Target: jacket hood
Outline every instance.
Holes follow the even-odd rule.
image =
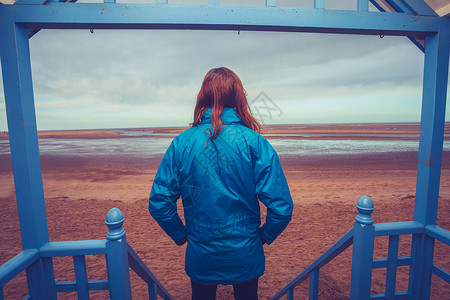
[[[234,109],[235,108],[228,107],[224,107],[220,118],[225,125],[236,124],[243,124],[242,120],[238,117]],[[212,108],[207,108],[204,112],[202,116],[202,124],[211,124],[212,122]]]

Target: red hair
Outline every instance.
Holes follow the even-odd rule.
[[[240,80],[234,72],[227,68],[223,67],[209,70],[206,74],[197,98],[196,106],[194,112],[194,121],[191,126],[200,125],[204,111],[208,108],[212,108],[212,120],[213,132],[209,134],[211,139],[216,139],[222,129],[223,123],[220,117],[224,107],[232,107],[245,126],[255,131],[260,132],[261,126],[257,120],[251,115],[249,106],[246,97],[246,93]]]

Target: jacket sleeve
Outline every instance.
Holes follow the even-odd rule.
[[[257,148],[254,153],[255,160],[254,165],[255,187],[255,192],[259,199],[267,208],[267,212],[266,221],[260,229],[261,238],[269,244],[273,242],[282,232],[286,227],[292,218],[293,204],[288,185],[277,154],[268,141],[261,137],[258,144]]]
[[[175,159],[175,149],[174,142],[172,142],[165,154],[162,160],[154,179],[149,201],[149,211],[152,216],[158,223],[163,230],[177,243],[183,240],[186,236],[186,229],[177,212],[177,200],[180,196],[180,190],[178,172]]]

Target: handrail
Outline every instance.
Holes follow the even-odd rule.
[[[325,265],[339,254],[349,247],[353,241],[353,228],[352,228],[346,233],[332,246],[315,261],[294,279],[287,285],[276,294],[269,299],[273,300],[278,299],[287,293],[288,293],[288,290],[295,287],[305,280],[308,275],[315,269],[319,269]]]
[[[444,229],[438,226],[434,225],[429,225],[425,226],[425,234],[426,234],[431,237],[444,243],[447,245],[450,245],[450,231]]]
[[[414,221],[407,221],[405,222],[380,223],[374,224],[374,236],[378,236],[399,235],[408,234],[424,233],[424,226],[420,222]]]
[[[81,240],[77,241],[65,241],[51,242],[44,244],[39,250],[40,257],[70,256],[79,255],[91,255],[106,254],[106,240]]]
[[[129,244],[127,244],[128,258],[129,265],[132,270],[145,282],[149,285],[149,291],[152,287],[150,285],[156,286],[156,290],[157,294],[165,299],[174,300],[174,299],[170,294],[158,280],[134,250]]]
[[[21,272],[32,264],[39,259],[39,253],[37,249],[27,249],[18,254],[5,263],[0,266],[0,288],[2,287]]]

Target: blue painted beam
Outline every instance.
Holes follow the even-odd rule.
[[[48,242],[48,234],[39,153],[31,72],[28,38],[28,31],[25,27],[13,23],[12,7],[4,4],[6,11],[0,20],[0,48],[5,98],[11,153],[14,176],[15,187],[23,249],[36,249]]]
[[[432,16],[438,16],[438,15],[425,1],[421,0],[402,0],[409,9],[417,15],[423,16],[427,15]]]
[[[450,276],[449,272],[447,272],[439,267],[435,265],[433,265],[433,271],[432,269],[433,274],[434,274],[439,277],[445,281],[449,284],[450,284]]]
[[[439,18],[426,16],[420,18],[410,15],[391,13],[310,9],[301,9],[273,7],[247,7],[199,5],[179,5],[125,4],[101,4],[95,3],[85,4],[53,3],[45,6],[32,6],[25,5],[14,7],[14,18],[16,22],[27,23],[29,27],[39,29],[88,29],[92,26],[96,29],[195,29],[218,30],[241,30],[338,33],[353,34],[375,34],[411,36],[424,36],[439,30]]]
[[[439,32],[426,37],[425,44],[425,54],[421,124],[419,146],[416,190],[414,220],[421,223],[425,226],[436,224],[440,183],[440,179],[445,120],[446,101],[448,78],[450,42],[450,18],[440,18],[440,28]],[[433,262],[434,238],[423,234],[419,236],[413,236],[413,242],[412,253],[413,261],[410,271],[409,292],[413,299],[429,299]]]
[[[0,287],[3,287],[7,283],[13,278],[27,268],[32,264],[39,259],[39,254],[37,249],[28,249],[18,254],[14,257],[5,263],[0,266]]]
[[[56,282],[56,288],[57,292],[76,292],[77,288],[76,281],[65,281],[63,282]],[[102,290],[108,290],[109,288],[109,284],[107,280],[92,280],[94,281],[89,281],[88,284],[89,291]]]
[[[395,295],[396,286],[396,282],[398,255],[399,239],[399,235],[390,235],[389,238],[388,256],[387,263],[386,281],[385,288],[385,293],[388,299],[394,299]]]
[[[317,9],[324,9],[325,7],[325,0],[314,0],[314,8]]]
[[[42,180],[34,103],[28,36],[28,28],[14,22],[14,5],[0,5],[0,49],[6,108],[9,137],[17,205],[23,250],[38,249],[49,241]],[[49,299],[56,299],[56,293],[53,288],[54,279],[51,261],[46,260],[33,263],[27,270],[27,277],[29,289],[32,298]],[[25,7],[39,7],[35,5],[21,5]]]
[[[173,300],[174,299],[170,294],[158,280],[141,259],[130,245],[128,245],[128,260],[130,268],[143,280],[148,283],[156,285],[156,290],[157,294],[164,298]]]
[[[368,3],[369,1],[367,0],[357,0],[357,10],[360,11],[368,11],[368,6],[369,8]]]
[[[39,249],[41,257],[70,256],[79,255],[89,255],[106,254],[106,240],[82,240],[80,241],[68,241],[54,242],[50,242],[46,244]]]
[[[388,299],[405,300],[410,300],[410,298],[407,292],[405,291],[401,291],[403,292],[396,292],[395,294],[395,298],[389,298],[384,294],[380,294],[372,295],[371,294],[370,299],[380,299],[378,300],[384,299]]]
[[[306,279],[309,274],[315,269],[319,269],[325,265],[334,258],[346,249],[352,244],[353,240],[353,235],[354,229],[352,228],[345,234],[332,246],[325,252],[315,261],[302,272],[287,285],[271,298],[272,300],[277,299],[288,293],[290,289],[297,286]]]
[[[265,3],[266,7],[276,7],[277,5],[277,0],[266,0]]]
[[[83,255],[77,255],[73,256],[75,274],[76,282],[76,289],[78,297],[78,299],[89,299],[89,291],[87,274],[85,256]]]
[[[414,220],[425,225],[435,225],[437,213],[443,143],[444,135],[445,115],[449,62],[450,26],[450,18],[440,18],[441,24],[439,33],[431,35],[426,38],[422,107],[419,149],[419,160],[417,174],[416,195]]]
[[[373,260],[372,267],[374,269],[387,268],[388,266],[388,259],[386,258],[380,258],[382,259],[377,259]],[[402,257],[398,257],[396,261],[397,266],[407,266],[411,264],[411,257],[409,256],[406,256]]]
[[[18,0],[13,4],[16,5],[41,5],[45,3],[47,1],[45,0]]]
[[[407,234],[424,233],[424,227],[421,223],[413,221],[406,221],[404,222],[381,223],[374,224],[374,232],[375,236],[379,236],[400,235]]]
[[[450,246],[450,232],[438,226],[434,225],[429,225],[425,227],[425,234],[431,237],[444,243],[449,246]]]
[[[320,269],[316,268],[317,269],[312,270],[309,277],[309,300],[316,300],[318,299],[319,283],[319,275]]]

